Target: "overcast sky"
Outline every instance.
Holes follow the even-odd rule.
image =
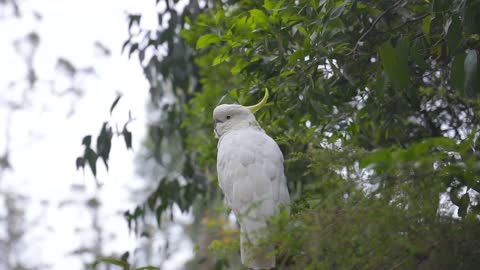
[[[25,205],[27,224],[39,223],[31,227],[25,240],[26,245],[19,260],[28,264],[48,264],[53,266],[48,269],[83,269],[78,257],[67,255],[75,248],[92,240],[85,237],[78,228],[90,228],[91,218],[87,210],[74,207],[70,203],[81,202],[94,196],[97,191],[94,179],[89,171],[76,171],[75,158],[82,153],[81,138],[88,134],[97,135],[104,120],[121,125],[127,120],[129,110],[136,120],[128,126],[133,131],[134,149],[138,150],[145,131],[145,106],[148,95],[148,85],[136,60],[129,61],[126,55],[121,55],[121,46],[127,35],[126,10],[143,13],[142,23],[144,27],[155,27],[156,9],[154,0],[130,1],[109,0],[95,1],[51,0],[35,1],[20,1],[23,18],[5,18],[0,21],[0,60],[0,156],[7,146],[6,134],[12,139],[8,144],[13,169],[4,173],[0,182],[0,189],[31,198]],[[114,139],[109,172],[99,163],[99,179],[103,184],[101,193],[103,226],[118,237],[106,240],[106,252],[121,252],[134,249],[136,239],[130,236],[120,212],[134,207],[135,203],[129,200],[129,193],[126,187],[139,186],[142,181],[135,174],[135,151],[127,151],[122,138]],[[38,32],[40,39],[39,47],[34,59],[34,65],[39,81],[31,92],[25,84],[17,84],[12,87],[12,82],[25,82],[26,70],[24,61],[15,50],[13,43],[33,31]],[[72,83],[55,68],[59,56],[67,59],[78,68],[94,67],[95,74],[78,77],[75,83],[83,89],[81,97],[70,93],[60,96],[52,93],[49,81],[56,80],[55,90],[62,90]],[[185,252],[180,253],[164,266],[165,269],[177,269],[191,254],[191,243],[183,238]],[[93,44],[98,41],[111,50],[111,57],[100,54]],[[123,97],[111,117],[108,109],[118,93],[122,93]],[[11,113],[6,104],[18,101],[26,106]],[[175,237],[181,238],[182,230],[174,228]],[[72,186],[81,187],[80,192],[72,190]],[[41,19],[35,18],[34,13],[41,14]]]

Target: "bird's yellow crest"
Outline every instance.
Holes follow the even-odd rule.
[[[245,107],[250,110],[253,113],[255,113],[261,109],[266,103],[268,99],[269,95],[268,89],[266,87],[265,90],[265,94],[261,101],[257,104],[250,106]]]

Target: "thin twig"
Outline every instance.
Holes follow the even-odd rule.
[[[360,37],[357,41],[355,45],[355,46],[350,53],[350,54],[356,51],[360,42],[371,32],[382,18],[388,13],[392,10],[399,6],[403,1],[404,0],[398,0],[391,6],[385,10],[374,20],[372,24]]]
[[[430,15],[430,13],[426,13],[424,14],[419,16],[412,19],[413,20],[408,20],[404,22],[404,23],[399,26],[392,29],[392,31],[395,31],[403,27],[408,24],[418,21],[423,19],[429,15]]]

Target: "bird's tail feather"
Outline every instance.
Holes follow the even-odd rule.
[[[249,226],[247,227],[251,229],[247,231],[242,228],[240,238],[241,254],[241,258],[242,264],[247,266],[250,269],[258,270],[261,269],[270,269],[275,267],[274,245],[272,244],[263,245],[259,245],[258,241],[260,237],[258,233],[258,229],[265,229],[265,224],[254,224],[249,221]],[[256,228],[256,230],[252,230],[251,228]]]

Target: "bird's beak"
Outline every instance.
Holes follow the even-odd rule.
[[[248,109],[253,113],[255,113],[263,107],[266,103],[269,96],[269,93],[267,88],[265,88],[265,94],[263,98],[259,103],[255,105],[245,107]]]
[[[215,138],[219,138],[218,133],[216,129],[217,123],[221,123],[223,122],[216,119],[214,119],[214,130]]]
[[[218,123],[222,123],[224,122],[216,119],[214,119],[214,128],[216,128],[216,126]]]

